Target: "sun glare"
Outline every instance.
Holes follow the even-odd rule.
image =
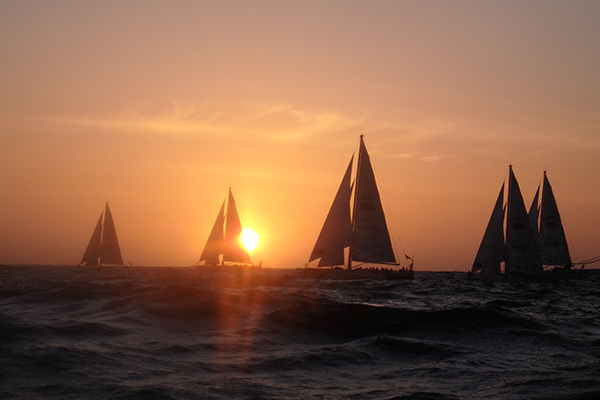
[[[259,236],[253,229],[247,228],[243,228],[241,238],[242,242],[244,246],[248,251],[252,251],[253,250],[258,246],[259,242]]]

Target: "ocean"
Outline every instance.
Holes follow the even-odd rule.
[[[503,399],[600,399],[600,300],[599,278],[552,282],[479,281],[466,279],[466,273],[416,272],[413,281],[337,281],[304,279],[299,271],[266,269],[247,272],[219,272],[179,267],[138,267],[0,266],[0,399]]]

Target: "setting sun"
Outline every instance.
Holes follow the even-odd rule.
[[[247,228],[243,228],[242,233],[241,239],[244,246],[248,251],[252,251],[253,250],[258,246],[259,242],[259,236],[253,229]]]

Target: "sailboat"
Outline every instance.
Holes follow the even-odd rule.
[[[198,264],[203,263],[202,266],[222,266],[226,265],[253,266],[248,252],[241,241],[242,227],[231,188],[229,188],[228,196],[223,202],[206,244],[201,254]]]
[[[505,271],[506,275],[539,276],[544,272],[544,266],[570,266],[571,262],[566,237],[554,195],[545,171],[541,187],[542,191],[540,204],[540,187],[538,187],[529,211],[526,211],[520,189],[511,166],[509,166],[508,196],[506,206],[503,205],[504,183],[497,199],[489,222],[471,270],[472,273],[479,273],[483,276],[500,275],[501,271],[500,263],[505,262]]]
[[[555,197],[551,186],[548,179],[546,171],[544,171],[542,186],[542,193],[541,204],[538,205],[540,188],[539,186],[529,212],[534,231],[537,233],[539,249],[543,265],[548,266],[571,267],[571,259],[565,233]]]
[[[123,262],[114,223],[110,209],[107,202],[104,210],[101,214],[83,256],[79,265],[91,266],[110,265],[123,265]]]
[[[541,204],[538,205],[538,195],[541,187],[538,187],[535,198],[530,210],[530,218],[533,224],[534,229],[538,229],[539,245],[540,253],[543,265],[555,273],[565,273],[572,277],[575,276],[581,276],[600,275],[600,269],[596,268],[584,268],[588,265],[600,262],[600,257],[596,257],[581,261],[573,262],[571,258],[562,221],[553,191],[548,179],[546,171],[544,171],[543,181],[541,185],[542,191]]]
[[[412,262],[409,268],[397,269],[391,268],[399,265],[395,256],[377,185],[369,156],[364,141],[364,136],[361,134],[355,178],[352,183],[352,174],[354,154],[351,159],[309,259],[305,272],[305,276],[346,279],[380,277],[387,279],[413,279]],[[309,263],[319,260],[316,268],[308,268]],[[316,269],[329,266],[335,273]],[[385,266],[362,268],[365,264],[375,264]]]

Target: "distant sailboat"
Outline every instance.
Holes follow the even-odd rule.
[[[123,265],[123,262],[117,236],[115,227],[110,209],[107,202],[105,207],[105,211],[101,214],[80,263],[86,266],[98,266],[103,264],[114,265]]]
[[[554,196],[545,172],[544,177],[541,206],[538,206],[539,198],[539,187],[536,193],[533,203],[527,213],[519,186],[511,166],[509,166],[509,175],[507,205],[503,206],[504,183],[497,199],[494,209],[475,259],[471,272],[478,272],[482,275],[499,275],[501,271],[500,264],[504,262],[506,275],[521,275],[530,276],[541,275],[544,270],[543,265],[558,265],[565,266],[570,264],[570,258],[562,224]]]
[[[241,237],[242,231],[242,226],[232,193],[231,188],[229,188],[228,198],[223,202],[206,244],[198,262],[213,266],[229,264],[248,265],[252,264],[248,252],[242,243]]]
[[[347,271],[354,270],[353,262],[357,262],[393,266],[399,265],[396,260],[369,155],[365,147],[363,134],[360,139],[356,177],[352,184],[352,171],[354,156],[352,156],[341,183],[309,259],[309,263],[318,259],[318,267],[328,267],[345,266]],[[388,272],[398,274],[405,272],[404,277],[412,277],[412,263],[409,270],[399,271],[383,268]],[[349,248],[347,261],[345,261],[345,248]]]

